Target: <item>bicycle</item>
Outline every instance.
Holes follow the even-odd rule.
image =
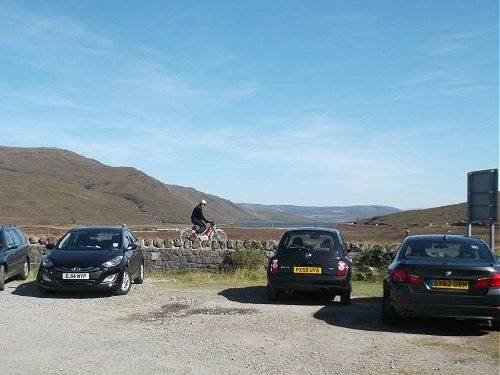
[[[210,220],[212,221],[208,222],[206,228],[203,233],[197,234],[198,227],[195,225],[191,226],[193,227],[181,229],[180,234],[180,238],[183,240],[192,240],[198,238],[203,241],[204,240],[213,241],[211,240],[223,241],[227,241],[227,236],[222,229],[218,229],[214,220]]]

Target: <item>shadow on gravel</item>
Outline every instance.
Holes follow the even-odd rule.
[[[352,304],[348,306],[325,306],[315,313],[313,317],[335,326],[358,330],[426,335],[443,336],[482,336],[488,334],[488,326],[483,323],[442,319],[408,319],[393,325],[388,325],[382,322],[381,309],[382,300],[379,296],[374,298],[356,298],[352,300]]]
[[[321,293],[301,292],[295,292],[289,295],[281,295],[278,301],[274,302],[268,301],[266,295],[266,286],[251,286],[253,287],[229,288],[218,293],[218,295],[222,296],[231,301],[236,302],[250,304],[262,304],[285,305],[301,305],[320,306],[326,303],[336,305],[341,303],[336,303],[332,301],[325,301]]]
[[[335,326],[358,330],[441,336],[482,336],[489,333],[489,328],[486,324],[468,321],[461,321],[441,319],[409,319],[394,325],[388,325],[382,322],[381,309],[382,301],[380,297],[353,298],[351,305],[343,305],[338,302],[328,302],[326,305],[320,294],[304,293],[295,293],[289,296],[284,296],[276,302],[268,302],[266,296],[266,288],[262,286],[252,286],[254,287],[232,288],[226,289],[217,293],[231,301],[247,304],[301,305],[323,305],[313,316],[314,318]]]
[[[11,294],[25,297],[40,298],[65,299],[79,299],[100,298],[104,298],[112,296],[111,294],[103,292],[84,292],[78,291],[50,292],[51,291],[44,292],[39,290],[34,280],[29,282],[18,285]]]

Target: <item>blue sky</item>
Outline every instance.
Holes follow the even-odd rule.
[[[499,158],[498,35],[498,1],[470,1],[158,1],[1,1],[0,5],[0,144],[12,146],[46,146],[66,148],[111,165],[132,165],[165,182],[190,186],[240,202],[315,205],[384,204],[405,208],[434,206],[466,200],[466,171],[497,167]]]

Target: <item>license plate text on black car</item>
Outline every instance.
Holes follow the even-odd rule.
[[[465,291],[469,289],[469,283],[468,281],[458,280],[448,280],[438,279],[435,279],[431,280],[431,287],[434,289],[442,289],[457,290],[461,290]]]

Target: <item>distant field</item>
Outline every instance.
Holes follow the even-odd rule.
[[[405,235],[406,225],[387,225],[347,224],[340,224],[336,227],[341,230],[347,242],[360,243],[397,243],[401,241]],[[287,228],[252,228],[230,227],[222,227],[227,234],[229,239],[236,240],[278,240]],[[139,238],[145,238],[176,239],[180,230],[183,226],[177,226],[174,225],[156,230],[144,230],[144,227],[130,227]],[[431,226],[427,225],[415,225],[409,227],[410,234],[428,234],[432,233],[465,234],[466,227],[457,226],[435,225]],[[71,226],[21,226],[26,234],[39,236],[49,236],[57,238],[67,231]],[[485,227],[473,227],[473,235],[481,238],[487,242],[489,238],[489,230]],[[495,248],[500,250],[500,235],[497,235]],[[500,233],[497,226],[497,234]]]

